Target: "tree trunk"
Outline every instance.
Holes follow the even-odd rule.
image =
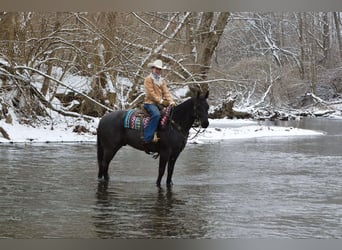
[[[328,67],[329,67],[330,61],[330,28],[328,16],[328,13],[323,13],[323,33],[322,31],[323,37],[322,41],[323,39],[322,45],[324,59],[323,57],[323,64]]]
[[[18,13],[14,12],[2,12],[0,18],[0,40],[3,41],[8,41],[7,46],[7,57],[11,60],[13,60],[15,56],[15,51],[17,23],[17,17]]]
[[[233,108],[234,107],[235,99],[231,99],[227,101],[225,101],[223,102],[221,107],[213,112],[212,114],[209,114],[209,118],[216,119],[227,118],[231,119],[235,118],[240,119],[247,119],[251,117],[251,114],[250,114],[246,112],[235,111]]]
[[[298,16],[298,33],[300,45],[300,79],[303,80],[305,79],[305,70],[304,66],[305,56],[305,41],[304,37],[305,21],[305,14],[301,13],[299,13]]]
[[[203,12],[201,20],[196,37],[198,46],[197,49],[197,65],[194,71],[194,75],[197,75],[198,80],[205,80],[208,74],[212,60],[213,55],[216,48],[226,26],[230,13],[228,12],[220,12],[215,23],[215,17],[213,12]],[[193,85],[189,86],[193,96],[198,90],[205,92],[209,89],[207,84],[203,84],[201,85]]]
[[[315,39],[316,35],[315,28],[317,22],[317,18],[319,18],[315,15],[313,15],[311,23],[310,31],[313,36],[313,38],[311,38],[310,47],[310,76],[311,88],[311,92],[314,94],[316,94],[317,79],[317,42]]]
[[[338,53],[339,57],[339,60],[341,63],[342,59],[342,41],[341,37],[342,33],[341,35],[340,21],[339,21],[340,19],[338,11],[333,13],[334,17],[334,21],[336,30],[336,34],[338,42],[339,54]]]
[[[10,138],[8,134],[5,130],[5,128],[4,130],[1,126],[0,128],[0,132],[3,137],[8,140],[10,140]]]
[[[44,81],[41,90],[43,96],[45,96],[47,94],[50,84],[50,79],[48,78],[44,78]],[[57,32],[60,28],[61,24],[59,19],[60,19],[61,12],[57,12],[56,15],[56,19],[54,28],[54,32]],[[53,62],[51,59],[47,64],[47,75],[51,75],[52,73],[53,66]],[[55,52],[53,50],[50,55],[50,58],[52,58],[55,56]]]

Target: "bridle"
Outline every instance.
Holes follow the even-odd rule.
[[[206,129],[201,127],[201,124],[197,108],[197,102],[195,98],[194,103],[194,108],[193,106],[194,111],[194,115],[195,119],[193,124],[191,128],[195,130],[196,132],[196,134],[191,138],[189,139],[192,140],[198,136],[199,134],[204,133]],[[195,124],[199,124],[199,126],[197,125]],[[199,127],[199,129],[196,128]]]
[[[198,113],[198,109],[196,99],[194,99],[193,112],[194,121],[191,127],[193,129],[197,132],[196,133],[190,140],[192,140],[198,136],[199,134],[204,133],[206,129],[204,127],[202,130],[201,125],[200,118]],[[170,119],[171,125],[177,129],[183,135],[184,139],[188,139],[189,133],[189,132],[184,131],[182,127],[176,122],[173,119],[173,114],[174,108],[171,109]],[[199,129],[195,129],[199,126],[194,124],[200,124]]]

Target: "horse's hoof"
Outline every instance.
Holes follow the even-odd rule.
[[[98,178],[98,180],[97,178],[98,182],[102,183],[103,182],[107,182],[107,180],[103,178]]]

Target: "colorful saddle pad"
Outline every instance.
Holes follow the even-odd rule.
[[[150,120],[150,116],[146,116],[139,110],[131,109],[126,112],[124,119],[124,128],[134,129],[138,130],[142,129],[142,124],[144,129],[145,128]],[[165,126],[170,115],[171,107],[169,107],[171,106],[167,107],[165,112],[161,117],[159,125],[163,128]]]

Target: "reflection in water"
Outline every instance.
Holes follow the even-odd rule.
[[[173,193],[171,187],[165,190],[161,188],[158,191],[156,202],[152,208],[150,217],[151,219],[150,223],[147,222],[143,227],[148,226],[150,227],[150,233],[152,238],[174,237],[178,237],[182,234],[185,234],[186,226],[184,223],[186,218],[180,217],[178,213],[180,210],[185,209],[185,203],[173,196]]]
[[[158,216],[159,217],[164,217],[171,212],[173,207],[173,203],[177,203],[180,204],[181,202],[175,198],[173,197],[172,188],[167,188],[166,191],[162,188],[159,188],[158,191],[158,195],[157,197],[155,209],[156,209],[156,213]]]
[[[108,188],[108,181],[99,181],[98,183],[96,195],[96,204],[94,208],[96,214],[92,215],[94,223],[99,238],[111,238],[114,234],[112,233],[113,229],[112,227],[115,218],[113,215],[112,207],[113,209],[112,201],[115,197],[115,193],[109,193]]]
[[[118,183],[102,182],[98,182],[98,188],[96,196],[96,204],[94,208],[95,214],[93,217],[93,221],[96,228],[98,238],[179,238],[183,237],[188,238],[203,237],[205,233],[201,228],[193,228],[191,221],[199,220],[194,213],[194,207],[176,197],[171,188],[164,190],[163,188],[155,189],[154,194],[145,194],[142,198],[139,193],[131,193],[122,187],[117,189]],[[200,220],[201,225],[205,225],[204,221]]]

